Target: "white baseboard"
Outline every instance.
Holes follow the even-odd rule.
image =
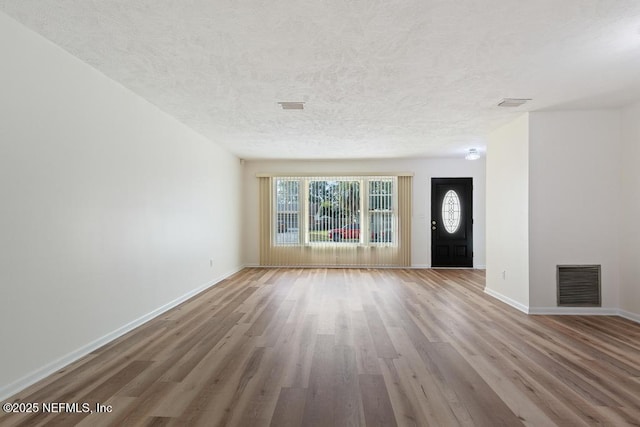
[[[473,269],[484,270],[486,269],[486,265],[477,265],[471,268],[467,267],[436,267],[434,268],[441,269]],[[415,269],[430,269],[432,268],[430,264],[412,264],[411,266],[406,268]]]
[[[640,314],[629,312],[621,309],[601,307],[529,307],[529,314],[534,315],[571,315],[594,316],[619,316],[632,321],[640,323]]]
[[[431,267],[431,265],[427,264],[414,264],[409,267],[405,267],[403,268],[414,269],[443,269],[464,270],[474,269],[479,270],[486,270],[486,266],[484,265],[479,265],[472,267]]]
[[[577,315],[590,316],[594,315],[613,316],[619,316],[635,322],[640,323],[640,314],[629,312],[621,309],[600,307],[528,307],[520,303],[493,290],[485,288],[483,292],[515,308],[524,313],[531,315]]]
[[[59,358],[5,386],[0,387],[0,401],[3,401],[16,394],[33,384],[43,379],[102,346],[112,341],[169,310],[192,297],[202,292],[241,270],[245,267],[241,267],[238,269],[224,274],[218,278],[214,279],[154,310],[91,342],[64,356]]]
[[[360,268],[365,269],[414,269],[418,270],[427,269],[432,269],[431,265],[423,264],[413,265],[405,267],[403,266],[384,266],[362,265],[301,265],[289,266],[285,265],[281,266],[266,266],[251,264],[245,264],[245,267],[250,268],[314,268],[319,269],[323,268],[330,269],[347,269],[351,268],[358,269]],[[460,270],[471,270],[475,269],[484,270],[484,266],[477,267],[437,267],[437,269]]]
[[[486,288],[485,287],[484,292],[489,295],[509,305],[526,314],[529,314],[529,307],[516,301],[493,290]]]
[[[612,316],[619,315],[619,310],[614,308],[594,307],[529,307],[529,314],[536,315],[590,315],[588,316],[599,315]]]
[[[619,316],[623,317],[624,318],[635,322],[640,323],[640,314],[636,313],[634,313],[620,309],[619,312]]]

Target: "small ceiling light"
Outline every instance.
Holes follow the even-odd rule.
[[[286,101],[284,102],[278,102],[278,103],[281,107],[284,110],[303,110],[304,108],[304,102],[296,101]]]
[[[526,102],[531,100],[532,99],[511,98],[504,98],[498,105],[498,106],[503,107],[518,107],[526,103]]]
[[[468,152],[465,157],[466,160],[476,160],[480,158],[480,155],[477,149],[473,148],[472,148],[468,150]]]

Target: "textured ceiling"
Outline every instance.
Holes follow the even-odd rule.
[[[284,0],[276,1],[238,0],[99,0],[0,0],[0,9],[199,132],[243,158],[364,158],[459,155],[469,147],[484,147],[487,133],[523,111],[564,108],[591,108],[620,106],[640,98],[640,1],[636,0],[459,0]],[[512,110],[495,106],[504,97],[534,98],[529,104]],[[305,101],[305,111],[282,111],[277,101]]]

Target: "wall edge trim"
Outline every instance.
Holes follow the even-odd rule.
[[[529,307],[492,289],[485,287],[484,292],[490,296],[499,300],[526,314],[530,314],[530,310]]]
[[[640,323],[640,314],[620,309],[619,310],[619,316],[625,318],[625,319],[633,321],[637,323]]]
[[[530,307],[529,314],[536,315],[592,315],[615,316],[620,315],[620,310],[615,308],[599,307]]]

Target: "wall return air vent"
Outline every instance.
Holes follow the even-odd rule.
[[[601,265],[557,265],[557,286],[558,306],[579,307],[601,307],[601,290],[600,275]]]

